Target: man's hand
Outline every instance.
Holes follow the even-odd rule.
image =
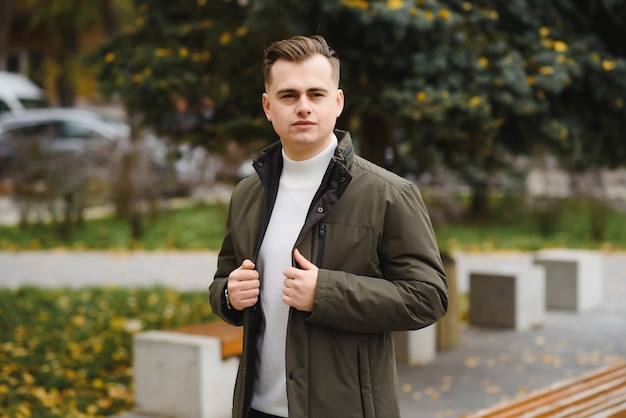
[[[318,268],[303,256],[296,248],[294,251],[294,260],[300,265],[301,269],[293,267],[286,268],[283,273],[285,277],[283,291],[283,302],[292,307],[305,312],[312,312],[314,305],[318,272]]]
[[[250,259],[245,259],[240,267],[230,273],[227,285],[230,305],[237,310],[242,310],[248,307],[254,306],[258,300],[260,289],[259,273],[255,270],[255,265]]]

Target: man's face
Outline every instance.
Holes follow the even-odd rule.
[[[275,62],[271,69],[271,84],[267,85],[262,98],[262,105],[267,118],[280,138],[286,155],[291,159],[299,161],[308,159],[318,154],[329,144],[336,121],[343,109],[344,99],[343,92],[337,87],[337,81],[333,76],[332,67],[328,59],[319,54],[299,63],[290,62],[281,59]]]

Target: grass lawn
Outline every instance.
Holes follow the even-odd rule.
[[[590,203],[580,199],[563,200],[542,211],[529,209],[519,200],[501,200],[493,199],[491,203],[491,214],[481,221],[462,221],[434,225],[436,235],[442,252],[450,252],[454,250],[471,251],[517,250],[522,251],[535,251],[544,248],[560,247],[565,248],[598,249],[609,251],[626,249],[626,213],[606,207],[598,209],[595,202]],[[601,232],[602,238],[594,238],[592,232],[592,223],[596,224]]]
[[[592,240],[590,232],[589,209],[584,201],[570,200],[547,212],[525,211],[521,202],[495,201],[492,206],[492,216],[480,222],[461,221],[449,223],[433,223],[441,251],[448,252],[455,250],[479,251],[498,250],[516,250],[531,251],[548,247],[592,248],[597,249],[626,249],[626,213],[610,210],[603,214],[603,238]],[[34,224],[22,228],[1,226],[0,231],[0,250],[35,250],[56,248],[90,250],[106,249],[183,250],[219,250],[224,235],[227,210],[226,204],[216,203],[212,204],[199,204],[189,207],[161,213],[145,220],[146,234],[139,240],[132,239],[128,223],[122,219],[114,218],[87,220],[83,226],[74,228],[70,241],[60,240],[54,226],[49,224]]]
[[[85,221],[84,225],[75,227],[69,240],[65,241],[59,238],[54,225],[48,224],[29,224],[23,228],[0,226],[0,250],[42,250],[62,248],[80,250],[119,249],[170,250],[200,250],[205,249],[218,250],[224,237],[227,208],[226,204],[200,204],[159,214],[145,219],[145,235],[139,240],[133,240],[128,222],[122,219],[113,217]]]

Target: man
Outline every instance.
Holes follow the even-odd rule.
[[[339,60],[321,36],[297,37],[273,43],[265,52],[263,67],[266,91],[262,96],[263,111],[281,140],[266,148],[254,164],[257,174],[242,181],[233,192],[224,242],[219,255],[217,271],[209,292],[213,311],[230,324],[244,326],[244,347],[234,391],[233,418],[276,417],[303,418],[400,417],[392,331],[418,329],[435,323],[447,310],[447,283],[430,220],[417,188],[411,183],[355,155],[349,133],[333,129],[344,104],[344,94],[339,88]]]

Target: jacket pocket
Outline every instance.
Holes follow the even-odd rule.
[[[359,375],[359,384],[361,395],[361,401],[364,418],[375,418],[375,413],[374,398],[372,384],[372,380],[370,364],[369,346],[367,342],[363,342],[359,344],[358,353]]]
[[[375,277],[381,277],[376,245],[378,241],[372,229],[366,226],[352,225],[333,222],[329,220],[320,224],[316,232],[316,261],[318,267],[330,270],[344,271],[354,274]]]

